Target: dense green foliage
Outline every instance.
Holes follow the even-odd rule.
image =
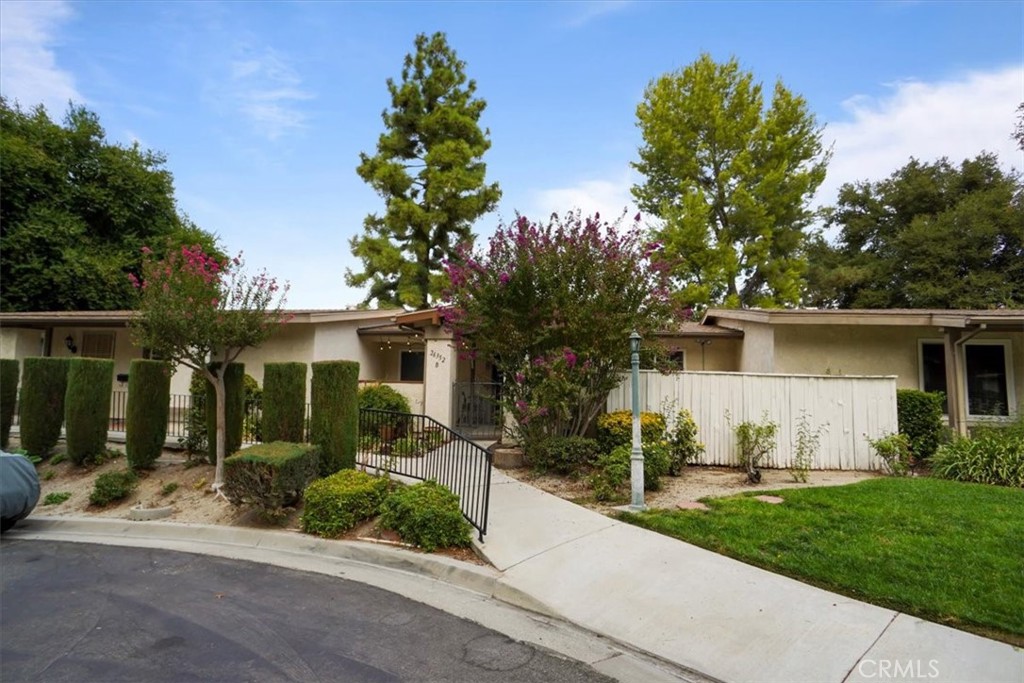
[[[381,506],[380,524],[383,528],[395,530],[404,542],[413,544],[429,552],[445,547],[468,547],[471,543],[471,526],[462,515],[458,496],[442,485],[432,480],[410,486],[398,487],[388,495]]]
[[[302,442],[305,438],[306,392],[307,363],[288,362],[286,363],[265,363],[264,368],[264,385],[262,399],[262,437],[267,442],[279,441]]]
[[[948,444],[940,445],[930,460],[932,474],[938,478],[1024,488],[1024,417],[1018,417],[1015,423],[1006,427],[991,427],[979,430],[970,438],[959,438]]]
[[[102,507],[106,506],[113,502],[122,500],[130,495],[137,485],[137,477],[131,469],[127,470],[107,472],[99,475],[96,480],[89,498],[91,504]]]
[[[129,367],[128,397],[126,424],[126,454],[130,469],[134,470],[150,468],[162,452],[166,437],[169,414],[170,387],[172,368],[167,362],[155,360],[133,359]]]
[[[935,392],[930,393],[911,389],[898,389],[897,393],[898,433],[906,435],[909,440],[911,454],[916,463],[921,463],[930,458],[938,446],[943,429],[942,418],[946,400],[943,394]]]
[[[70,499],[72,495],[70,492],[50,492],[44,499],[42,503],[45,506],[58,505]]]
[[[0,359],[0,448],[6,449],[9,442],[9,436],[17,403],[20,368],[19,360],[13,359]]]
[[[914,159],[883,181],[846,184],[840,189],[837,207],[831,208],[826,225],[840,232],[833,246],[820,238],[810,249],[811,263],[805,302],[816,307],[861,308],[900,308],[985,309],[997,306],[1018,307],[1024,305],[1024,188],[1017,173],[1002,170],[996,155],[986,153],[962,162],[958,168],[944,158],[930,165]]]
[[[105,452],[109,424],[114,365],[112,360],[86,358],[73,358],[69,363],[65,404],[65,426],[67,455],[74,464],[81,465]]]
[[[676,414],[673,426],[666,434],[671,457],[671,461],[668,473],[673,476],[679,476],[687,463],[696,461],[705,451],[705,445],[697,440],[698,428],[689,410],[683,409]]]
[[[597,420],[597,440],[602,451],[607,453],[621,445],[632,445],[632,412],[628,410],[621,410],[600,415]],[[666,430],[666,421],[664,416],[659,413],[649,412],[641,412],[640,416],[641,438],[642,443],[649,443],[661,440]]]
[[[51,357],[33,358],[24,359],[19,407],[19,422],[21,446],[30,455],[46,458],[59,440],[64,416],[64,404],[67,385],[68,359]]]
[[[311,441],[321,447],[320,471],[323,476],[354,467],[358,438],[359,413],[358,394],[359,363],[352,361],[321,361],[312,363],[311,398]]]
[[[360,409],[368,409],[407,413],[411,413],[408,399],[390,386],[379,384],[362,386],[358,391],[358,403]]]
[[[1024,644],[1024,575],[1021,571],[1021,539],[1024,535],[1024,490],[920,478],[880,478],[845,486],[779,491],[773,494],[785,497],[783,505],[767,505],[747,495],[705,500],[711,511],[657,511],[621,517],[627,521],[853,598],[954,627],[978,630],[986,635]]]
[[[244,363],[230,363],[222,374],[224,385],[225,399],[224,404],[225,427],[224,458],[233,454],[241,447],[245,413]],[[206,395],[204,403],[206,412],[206,434],[215,434],[217,429],[217,403],[216,392],[213,384],[208,382],[206,386]],[[216,464],[219,459],[215,443],[208,439],[207,448],[207,456],[210,464]],[[211,371],[219,374],[219,366]]]
[[[361,152],[357,173],[386,203],[385,215],[370,214],[364,221],[364,234],[351,239],[352,253],[363,261],[363,272],[346,272],[346,282],[352,286],[371,285],[365,303],[377,301],[379,306],[398,305],[426,308],[441,293],[441,264],[458,244],[472,240],[472,222],[495,208],[501,195],[498,184],[485,185],[486,164],[481,159],[490,146],[489,133],[480,129],[479,119],[487,104],[475,96],[476,82],[465,78],[465,65],[449,46],[443,32],[429,36],[418,34],[415,41],[416,52],[405,57],[401,83],[388,79],[387,87],[391,97],[391,108],[381,113],[386,131],[380,135],[374,157]]]
[[[252,446],[226,459],[224,494],[234,505],[247,504],[255,506],[267,514],[275,514],[286,506],[292,505],[300,500],[306,487],[317,477],[319,462],[319,449],[313,445],[277,441]]]
[[[882,460],[887,472],[894,476],[905,476],[910,473],[912,459],[910,441],[906,434],[897,433],[883,436],[877,439],[868,439],[871,446]]]
[[[305,503],[300,521],[303,532],[330,538],[336,537],[362,521],[377,515],[388,489],[388,478],[375,477],[359,470],[347,469],[315,481],[304,492]]]
[[[631,445],[623,444],[598,457],[588,481],[596,500],[612,502],[628,499],[631,479]],[[669,474],[672,464],[672,457],[667,443],[659,441],[642,445],[643,456],[644,490],[660,490],[662,476]]]
[[[777,81],[766,108],[761,84],[754,84],[752,73],[743,71],[735,58],[719,65],[706,52],[690,65],[650,82],[636,111],[643,142],[634,168],[645,177],[632,191],[641,209],[664,222],[655,232],[678,287],[678,297],[683,304],[774,307],[798,302],[806,263],[802,250],[813,215],[808,205],[824,176],[829,154],[822,148],[820,129],[805,100]]]
[[[165,158],[157,152],[108,143],[97,115],[80,106],[70,106],[62,125],[53,122],[42,108],[26,111],[0,97],[0,231],[4,247],[0,254],[0,309],[7,311],[120,310],[135,308],[136,296],[125,275],[141,272],[141,247],[149,243],[159,250],[199,242],[213,249],[216,240],[176,211],[172,175],[164,168]]]
[[[562,475],[578,476],[595,462],[601,452],[597,440],[578,436],[553,436],[541,442],[526,454],[529,465],[540,472],[552,472]]]

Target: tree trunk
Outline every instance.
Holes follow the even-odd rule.
[[[212,487],[216,492],[223,486],[226,439],[226,395],[224,375],[227,363],[223,363],[216,374],[214,384],[216,400],[216,432],[215,439],[216,455],[215,475]]]

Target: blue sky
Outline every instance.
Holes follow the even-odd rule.
[[[630,168],[640,141],[634,111],[649,80],[693,62],[703,50],[722,62],[732,56],[770,88],[777,78],[807,99],[835,153],[817,202],[829,204],[842,182],[886,177],[913,156],[928,161],[945,155],[957,161],[986,150],[998,153],[1005,167],[1023,168],[1024,161],[1010,138],[1017,105],[1024,100],[1024,2],[492,2],[412,3],[5,2],[0,3],[0,92],[27,107],[43,102],[54,118],[62,118],[69,98],[97,112],[111,140],[163,151],[175,178],[179,207],[203,227],[218,234],[228,251],[244,250],[250,269],[264,268],[291,283],[290,308],[339,308],[359,302],[363,293],[344,286],[344,268],[358,266],[347,245],[368,213],[382,211],[383,203],[354,173],[360,151],[372,152],[382,128],[380,113],[389,103],[385,79],[399,79],[402,60],[419,32],[445,31],[488,105],[481,122],[491,130],[487,179],[500,182],[504,195],[497,213],[481,218],[474,230],[484,238],[517,211],[536,218],[578,207],[610,216],[632,207],[628,188],[640,179]]]

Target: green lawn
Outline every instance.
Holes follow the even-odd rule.
[[[880,478],[845,486],[765,492],[785,497],[783,505],[771,505],[752,499],[753,494],[705,500],[711,511],[653,511],[637,514],[621,513],[623,520],[814,585],[895,610],[1024,646],[1024,490],[923,478]]]

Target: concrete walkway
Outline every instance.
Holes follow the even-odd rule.
[[[1022,683],[1024,679],[1024,650],[821,590],[635,526],[624,524],[526,485],[496,470],[493,474],[488,535],[478,549],[502,574],[499,583],[511,588],[507,600],[523,599],[521,606],[561,618],[691,670],[725,681],[844,683],[848,681],[913,680]]]

